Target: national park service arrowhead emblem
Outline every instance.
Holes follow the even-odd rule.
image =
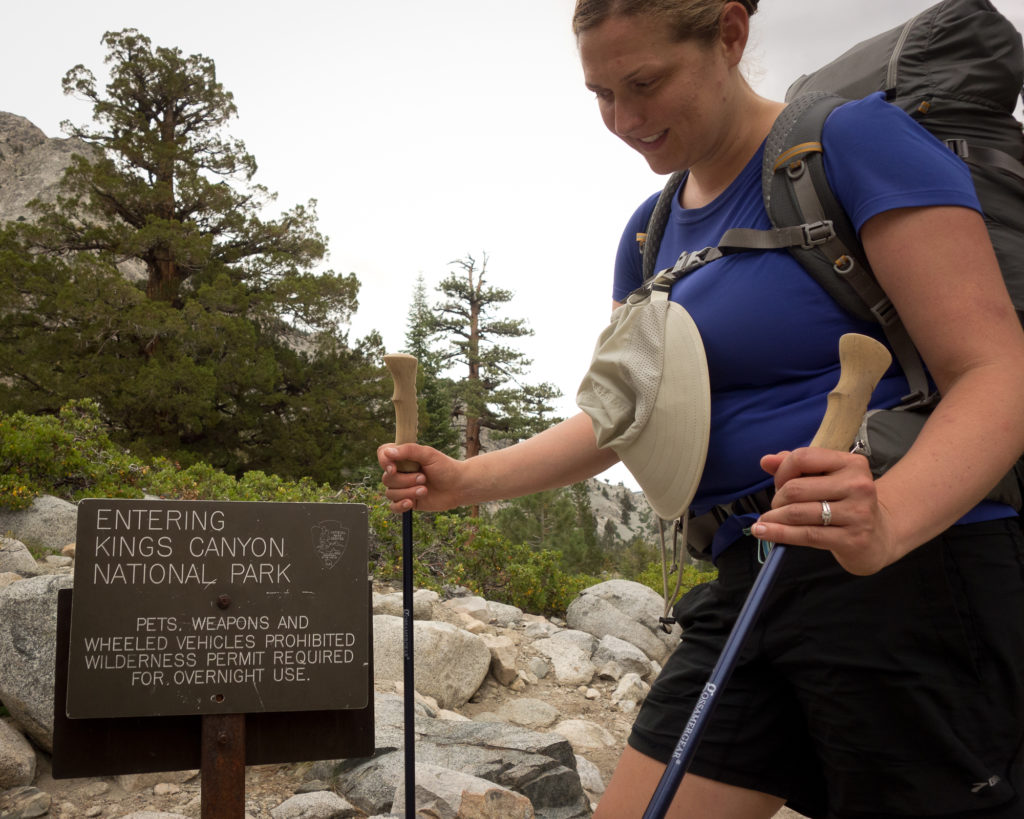
[[[341,560],[348,543],[349,529],[336,520],[325,520],[313,526],[311,530],[314,548],[326,569],[331,569]]]

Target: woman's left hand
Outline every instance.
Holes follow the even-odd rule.
[[[751,530],[756,537],[773,542],[829,550],[845,570],[856,575],[871,575],[899,559],[889,534],[889,513],[879,501],[876,485],[864,456],[821,448],[804,447],[790,452],[782,452],[764,456],[761,460],[761,467],[774,476],[776,491],[771,510],[762,515]]]

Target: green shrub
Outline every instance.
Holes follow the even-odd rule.
[[[168,457],[140,459],[112,444],[96,401],[84,400],[69,402],[57,416],[0,415],[0,506],[25,509],[38,494],[51,494],[73,502],[86,497],[141,498],[145,494],[180,500],[211,500],[360,503],[368,506],[370,571],[378,581],[402,578],[402,517],[391,512],[376,478],[335,488],[306,478],[294,482],[253,470],[237,478],[200,461],[183,468]],[[561,616],[578,593],[601,579],[563,570],[561,553],[511,542],[489,523],[455,513],[415,513],[413,584],[441,591],[447,586],[463,586],[486,599],[510,604],[532,613]]]
[[[536,551],[523,544],[514,544],[502,536],[496,528],[477,519],[451,513],[416,513],[413,524],[414,561],[413,576],[415,586],[441,591],[447,586],[463,586],[486,599],[517,606],[525,611],[538,614],[563,614],[578,592],[600,580],[590,576],[568,573],[560,568],[561,557],[556,551],[544,550]],[[378,491],[376,499],[369,498],[371,530],[371,572],[381,581],[401,579],[402,575],[402,519],[388,510],[382,495]]]
[[[147,470],[111,442],[101,418],[98,404],[89,399],[68,402],[57,416],[33,416],[20,412],[0,418],[0,506],[15,509],[26,508],[38,494],[51,494],[71,501],[90,496],[117,497],[142,497],[140,485]]]
[[[685,564],[681,566],[682,576],[680,587],[680,594],[684,594],[696,586],[714,580],[717,576],[717,570],[710,563],[699,566],[692,564]],[[651,562],[634,580],[648,586],[661,595],[664,589],[662,566],[660,562]],[[670,595],[675,587],[677,572],[669,574],[668,583],[668,588]]]
[[[202,462],[183,468],[164,458],[156,458],[146,480],[146,490],[152,494],[183,500],[278,501],[286,502],[321,502],[334,499],[336,492],[329,485],[318,485],[308,477],[297,481],[289,481],[257,471],[246,472],[238,479]]]

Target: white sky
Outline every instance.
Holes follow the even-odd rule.
[[[623,224],[641,200],[662,186],[643,160],[605,130],[583,82],[569,25],[574,0],[320,0],[146,3],[135,0],[96,0],[92,3],[5,3],[0,73],[5,79],[0,109],[26,117],[50,136],[61,136],[60,121],[88,122],[92,111],[86,103],[62,95],[60,80],[78,62],[103,78],[103,32],[134,26],[157,44],[212,57],[222,84],[233,93],[240,114],[230,128],[260,163],[256,181],[277,192],[281,209],[316,198],[321,230],[329,239],[331,270],[356,273],[362,285],[352,338],[379,329],[390,353],[402,348],[412,288],[422,272],[431,296],[457,257],[489,255],[489,283],[515,291],[506,315],[526,319],[536,335],[519,345],[534,361],[531,381],[551,381],[565,393],[557,412],[574,413],[574,394],[609,312],[612,262]],[[753,21],[753,39],[747,55],[748,76],[762,95],[781,99],[791,79],[814,69],[856,42],[901,23],[934,0],[765,0]],[[995,0],[996,6],[1024,30],[1024,0]],[[604,477],[636,485],[621,466]]]

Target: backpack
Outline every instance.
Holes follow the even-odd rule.
[[[967,162],[1010,296],[1024,324],[1024,130],[1013,114],[1018,97],[1024,98],[1024,49],[1020,32],[986,0],[943,0],[897,27],[858,44],[822,68],[793,82],[786,94],[787,105],[767,137],[762,170],[762,193],[772,230],[728,229],[716,247],[683,252],[673,267],[657,274],[673,281],[725,254],[755,249],[786,248],[847,312],[881,324],[910,388],[898,409],[868,413],[857,447],[868,456],[876,477],[885,472],[909,447],[938,397],[931,389],[921,359],[887,296],[876,282],[853,227],[828,185],[822,156],[821,133],[826,116],[839,104],[880,91],[946,144]],[[683,174],[670,177],[650,217],[645,234],[638,234],[646,287],[654,277],[658,246]],[[1018,473],[1024,473],[1021,462],[989,497],[1022,508]],[[745,498],[713,511],[710,532],[730,513],[765,502]],[[689,528],[700,540],[701,521]],[[691,544],[691,553],[701,550],[702,543]]]

